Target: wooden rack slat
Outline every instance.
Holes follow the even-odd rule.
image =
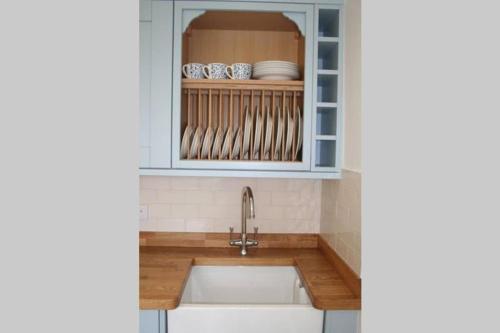
[[[265,129],[264,127],[265,121],[264,117],[266,116],[265,109],[265,98],[261,97],[261,104],[260,108],[261,122],[262,126],[261,127],[260,149],[260,160],[264,160],[264,137]],[[265,96],[264,91],[263,89],[261,95],[262,96]]]
[[[273,90],[272,97],[272,120],[273,124],[272,129],[272,135],[271,154],[271,160],[274,161],[275,147],[275,128],[274,124],[276,123],[275,120],[276,114],[275,110],[276,104],[275,96],[275,92]]]
[[[285,157],[286,135],[286,128],[285,124],[287,124],[286,113],[286,93],[287,92],[283,91],[282,96],[282,104],[281,111],[283,115],[282,120],[283,127],[283,132],[281,144],[282,146],[281,151],[282,161],[285,161]]]
[[[231,89],[230,93],[229,110],[229,130],[231,130],[231,133],[235,134],[234,133],[232,130],[233,122],[233,92]],[[231,134],[229,145],[229,160],[232,160],[232,155],[233,143],[232,136]]]
[[[297,105],[297,96],[295,92],[293,94],[293,105],[292,116],[294,127],[294,129],[298,128],[296,122],[299,121],[295,118]],[[295,159],[296,141],[297,134],[294,132],[292,142],[292,146],[291,157],[292,161],[293,161],[297,160]]]
[[[235,80],[231,83],[222,82],[214,80],[189,80],[197,82],[188,82],[183,81],[183,100],[182,110],[184,114],[181,119],[188,121],[182,126],[191,126],[194,134],[199,127],[202,131],[199,144],[194,154],[188,153],[188,159],[195,160],[219,160],[226,159],[231,160],[297,162],[294,153],[298,144],[296,139],[297,133],[293,135],[290,152],[286,155],[286,146],[288,119],[286,109],[290,112],[293,126],[297,127],[296,111],[298,106],[303,106],[303,83],[296,81],[290,86],[286,85],[284,80],[271,84],[267,81],[249,80],[259,82],[254,85],[240,84]],[[271,131],[271,147],[266,155],[265,151],[265,137],[267,126],[267,109],[272,122]],[[246,114],[245,109],[247,109],[249,118],[252,122],[252,130],[249,134],[248,148],[245,154],[244,135]],[[210,128],[212,132],[212,143],[208,149],[208,156],[202,155],[204,138]],[[216,151],[213,151],[216,134],[220,127],[223,133],[222,141]],[[276,125],[281,118],[280,128],[282,126],[280,145],[276,147]],[[222,148],[227,135],[229,146],[228,156],[222,157]],[[239,143],[239,150],[233,158],[234,144]],[[259,137],[255,137],[257,125],[261,125]],[[239,131],[241,133],[240,138],[235,137]],[[257,123],[257,116],[261,121]],[[256,147],[257,140],[260,146]],[[299,107],[301,114],[303,109]]]
[[[253,130],[250,131],[250,140],[249,145],[248,158],[249,160],[253,160],[253,148],[254,140],[253,136],[254,131],[253,126],[249,127]],[[254,115],[249,117],[250,121],[253,121],[253,117],[254,117],[255,117],[255,113],[254,94],[254,90],[252,90],[250,107],[248,111],[250,115]]]

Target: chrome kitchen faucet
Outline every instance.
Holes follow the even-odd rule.
[[[240,254],[244,257],[247,253],[247,247],[252,246],[258,246],[258,241],[256,240],[258,231],[258,227],[254,227],[254,239],[248,239],[247,237],[246,226],[247,218],[255,218],[254,197],[251,188],[247,186],[245,186],[242,191],[242,217],[241,224],[242,222],[241,233],[241,239],[232,239],[233,227],[230,227],[230,239],[229,244],[232,246],[241,246]]]

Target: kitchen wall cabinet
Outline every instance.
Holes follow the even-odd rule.
[[[340,178],[342,150],[342,69],[343,59],[342,2],[310,1],[211,1],[178,1],[142,0],[140,23],[140,64],[141,150],[140,175],[147,175],[318,178]],[[264,158],[263,152],[225,159],[205,157],[187,158],[181,154],[181,143],[184,130],[194,119],[205,128],[223,122],[229,128],[228,117],[237,125],[243,117],[243,104],[247,103],[251,109],[261,105],[261,110],[268,106],[274,114],[275,101],[277,105],[288,105],[302,112],[302,148],[296,158],[280,155]],[[181,66],[188,62],[222,62],[226,63],[243,62],[255,63],[269,58],[299,63],[301,78],[297,81],[287,81],[278,86],[273,82],[240,81],[238,88],[230,87],[234,82],[207,82],[212,80],[187,80],[182,78]],[[259,41],[249,47],[245,46],[245,37],[249,41]],[[273,39],[275,48],[265,43]],[[227,111],[218,106],[227,103]],[[271,22],[264,32],[266,20]],[[256,142],[252,135],[250,147]]]

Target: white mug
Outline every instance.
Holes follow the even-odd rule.
[[[186,78],[193,79],[203,79],[203,68],[204,64],[198,63],[189,63],[182,66],[182,71]]]
[[[227,66],[225,70],[226,75],[231,79],[236,80],[248,80],[251,78],[252,72],[252,66],[251,64],[243,63],[236,63],[229,66]]]
[[[225,71],[227,66],[226,64],[220,63],[211,63],[209,64],[204,66],[203,69],[203,73],[206,78],[211,79],[227,79],[227,76]]]

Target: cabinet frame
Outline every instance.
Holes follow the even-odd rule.
[[[173,60],[172,107],[172,168],[177,169],[220,170],[292,171],[310,171],[311,156],[311,128],[313,100],[312,96],[313,72],[312,64],[313,57],[314,19],[314,6],[307,4],[264,3],[244,2],[204,1],[175,1],[174,16]],[[243,161],[229,161],[181,160],[180,154],[181,129],[179,125],[181,121],[181,96],[182,38],[183,30],[190,22],[184,22],[184,19],[192,19],[206,10],[255,11],[293,13],[303,14],[305,18],[304,26],[305,30],[304,35],[305,39],[304,76],[304,120],[302,154],[302,161],[298,162]],[[184,15],[183,11],[193,12]],[[305,111],[309,111],[307,117]]]
[[[171,131],[172,95],[172,52],[171,48],[172,42],[173,18],[173,2],[161,1],[152,1],[152,29],[151,44],[152,48],[151,57],[151,66],[152,70],[151,77],[150,142],[150,168],[171,168]]]
[[[327,5],[318,3],[315,8],[314,37],[314,48],[313,71],[314,75],[313,86],[313,116],[312,125],[311,158],[311,172],[336,172],[340,173],[343,156],[343,131],[344,119],[343,115],[344,111],[344,88],[344,21],[344,10],[343,5],[337,4]],[[338,34],[338,38],[321,38],[324,40],[336,40],[338,44],[338,67],[336,71],[323,70],[319,70],[318,61],[320,37],[319,36],[319,11],[323,9],[333,9],[339,11]],[[320,141],[322,136],[317,134],[317,129],[316,124],[317,119],[318,107],[325,106],[329,107],[335,105],[336,111],[336,132],[334,140],[335,142],[335,167],[326,167],[316,166],[316,143]],[[331,72],[336,72],[337,82],[337,99],[335,103],[323,103],[319,102],[317,97],[318,81],[318,72],[326,73]]]

